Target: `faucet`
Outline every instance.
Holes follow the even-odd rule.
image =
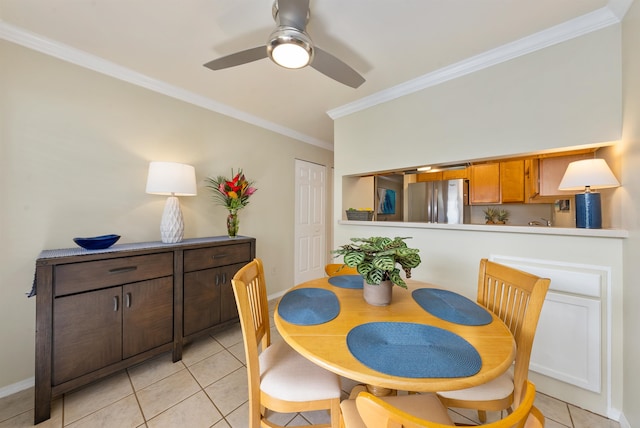
[[[540,219],[544,221],[544,223],[541,222],[536,220],[528,222],[529,226],[544,226],[551,227],[552,225],[552,221],[544,218],[542,218]]]

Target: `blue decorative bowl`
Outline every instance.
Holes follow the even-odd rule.
[[[90,250],[105,249],[111,246],[120,239],[120,235],[111,234],[101,236],[84,238],[80,237],[73,238],[75,243],[83,248]]]

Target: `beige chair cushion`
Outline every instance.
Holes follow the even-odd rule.
[[[439,395],[445,398],[469,401],[483,401],[497,399],[501,399],[509,396],[514,389],[513,373],[509,371],[494,379],[484,384],[473,387],[460,390],[438,392]]]
[[[276,341],[259,355],[261,375],[261,382],[260,387],[262,391],[273,397],[292,402],[301,402],[335,398],[339,398],[341,394],[340,380],[337,375],[318,366],[303,357],[283,341]]]
[[[410,395],[382,397],[388,403],[416,417],[446,425],[455,425],[451,419],[446,408],[442,404],[435,394],[427,393],[429,394],[414,394]],[[350,399],[341,401],[341,409],[346,428],[367,428],[358,413],[355,400]]]

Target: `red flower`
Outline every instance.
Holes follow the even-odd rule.
[[[235,211],[244,207],[249,203],[248,199],[257,189],[251,186],[254,183],[247,180],[241,170],[234,176],[232,171],[233,178],[229,181],[226,177],[219,176],[216,178],[207,177],[206,181],[210,184],[206,186],[213,190],[213,195],[217,202],[229,209]]]

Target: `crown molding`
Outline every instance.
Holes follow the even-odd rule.
[[[632,0],[612,0],[609,6],[605,7],[542,31],[469,58],[368,96],[328,111],[327,114],[334,120],[373,106],[470,74],[550,46],[620,23],[622,17],[628,8]],[[621,4],[628,3],[626,8]],[[616,4],[616,12],[612,11]]]
[[[39,52],[97,72],[153,91],[203,108],[274,132],[325,149],[333,151],[333,144],[329,143],[247,113],[205,97],[150,77],[83,51],[41,36],[0,20],[0,38]]]

